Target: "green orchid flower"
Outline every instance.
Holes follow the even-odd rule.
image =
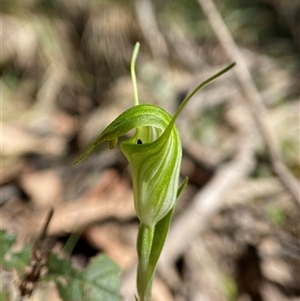
[[[182,154],[181,140],[175,122],[181,111],[192,97],[203,87],[233,67],[234,63],[230,65],[199,85],[193,92],[189,94],[181,104],[173,117],[160,107],[149,104],[139,104],[135,73],[135,64],[140,44],[136,43],[131,63],[131,73],[133,85],[135,105],[118,116],[98,137],[84,153],[75,161],[74,165],[78,163],[84,158],[100,143],[108,142],[111,149],[115,148],[119,137],[124,135],[133,129],[137,129],[133,137],[120,143],[120,148],[131,165],[135,209],[140,222],[137,244],[138,261],[137,282],[139,301],[150,301],[151,295],[152,282],[159,257],[163,247],[170,225],[176,203],[187,182],[186,178],[179,188],[179,177]]]

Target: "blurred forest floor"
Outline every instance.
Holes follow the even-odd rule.
[[[129,67],[133,47],[136,41],[140,41],[141,48],[136,67],[140,102],[156,104],[173,114],[180,102],[195,86],[231,61],[210,26],[197,1],[144,0],[138,1],[22,0],[3,0],[1,18],[1,188],[1,228],[18,234],[19,245],[31,242],[37,237],[49,208],[54,207],[54,215],[49,228],[49,234],[56,242],[55,247],[60,251],[72,232],[81,236],[71,254],[75,265],[84,267],[90,258],[100,252],[105,252],[122,267],[124,283],[123,292],[125,300],[133,300],[135,281],[133,271],[136,260],[135,245],[138,223],[134,210],[129,167],[118,147],[112,151],[105,145],[100,147],[77,166],[73,167],[72,163],[104,128],[123,111],[133,105],[133,95]],[[299,207],[274,173],[265,139],[255,121],[235,73],[231,71],[194,96],[178,120],[178,126],[183,142],[182,177],[189,176],[189,184],[178,204],[171,231],[154,284],[153,301],[226,301],[300,301],[300,256]],[[280,145],[283,161],[296,179],[300,180],[299,139],[299,53],[300,5],[298,0],[216,1],[217,6],[249,69],[268,113],[272,131]],[[30,300],[60,300],[53,287],[40,284]]]

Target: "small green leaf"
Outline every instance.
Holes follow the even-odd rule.
[[[11,233],[7,233],[7,232],[1,229],[0,232],[0,255],[1,267],[3,262],[5,254],[6,254],[14,243],[16,239],[16,235]]]
[[[121,282],[119,276],[120,272],[120,268],[106,256],[100,255],[94,258],[85,270],[78,270],[73,267],[70,261],[58,258],[55,254],[50,254],[47,264],[48,268],[48,275],[43,279],[48,280],[53,280],[56,284],[61,298],[65,301],[121,301],[120,288]]]
[[[23,277],[25,273],[25,267],[30,264],[32,251],[32,246],[28,245],[16,252],[8,252],[5,257],[3,263],[3,267],[8,270],[15,269],[20,277]]]
[[[24,247],[20,250],[16,251],[11,250],[11,248],[14,243],[16,239],[16,235],[14,234],[8,233],[1,229],[0,234],[0,254],[1,266],[5,269],[10,270],[14,269],[17,270],[19,277],[23,276],[26,265],[28,265],[31,259],[32,246],[28,245]]]

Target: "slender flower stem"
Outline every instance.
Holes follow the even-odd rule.
[[[150,258],[152,249],[152,245],[154,236],[155,226],[147,226],[141,223],[139,230],[137,241],[138,264],[137,279],[137,284],[139,299],[139,301],[150,301],[151,297],[151,292],[153,276],[149,275]]]

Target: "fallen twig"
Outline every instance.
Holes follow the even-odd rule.
[[[258,91],[257,90],[245,61],[238,47],[235,43],[229,31],[212,0],[198,0],[199,5],[201,6],[218,38],[229,57],[237,63],[236,67],[234,68],[239,82],[245,95],[245,99],[251,108],[253,116],[263,136],[269,151],[272,166],[275,173],[284,187],[289,191],[299,207],[300,203],[300,184],[287,168],[282,159],[280,146],[271,128],[271,127],[266,108]]]
[[[152,52],[156,57],[164,59],[168,57],[168,50],[166,42],[163,36],[160,32],[156,21],[153,6],[151,0],[136,0],[134,2],[137,14],[137,18],[146,39],[150,47]]]

